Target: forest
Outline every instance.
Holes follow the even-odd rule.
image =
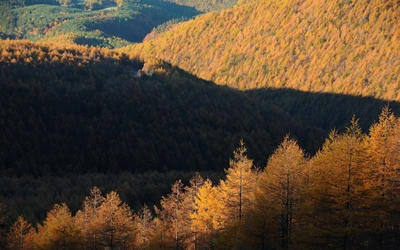
[[[159,206],[149,207],[145,204],[139,209],[133,210],[122,200],[117,192],[111,191],[105,194],[94,186],[83,200],[80,209],[73,214],[66,203],[55,204],[42,222],[32,225],[22,217],[18,217],[7,232],[3,232],[5,244],[11,249],[52,249],[394,249],[399,243],[400,201],[398,196],[399,184],[400,120],[393,115],[389,108],[385,107],[367,134],[363,134],[354,116],[345,132],[331,131],[319,151],[311,158],[288,133],[269,158],[265,167],[258,168],[248,156],[246,146],[242,139],[234,152],[225,171],[225,177],[215,183],[196,172],[186,185],[179,179],[173,184],[169,193],[161,198]],[[0,217],[4,219],[4,207]]]
[[[370,1],[326,0],[322,1],[306,0],[284,1],[265,0],[259,1],[243,0],[232,8],[216,13],[206,13],[184,23],[154,39],[120,48],[128,54],[155,57],[165,60],[201,78],[242,90],[250,90],[268,88],[279,89],[283,88],[315,93],[334,93],[396,101],[400,100],[399,84],[400,62],[400,14],[400,6],[397,0],[379,1]]]
[[[150,0],[10,0],[8,1],[0,1],[0,37],[15,39],[28,39],[32,41],[46,41],[69,44],[75,44],[113,48],[124,46],[142,41],[146,35],[159,26],[174,20],[186,20],[205,12],[216,11],[233,6],[235,0],[225,0],[221,1],[205,0],[201,1],[195,0],[176,1]]]
[[[400,5],[398,1],[300,0],[286,1],[260,0],[0,0],[0,249],[40,250],[205,249],[397,249],[400,244],[400,91]]]

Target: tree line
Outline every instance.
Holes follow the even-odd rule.
[[[380,115],[379,120],[370,127],[368,135],[362,133],[354,117],[344,134],[333,130],[315,156],[309,157],[288,134],[269,159],[264,169],[255,168],[252,160],[247,156],[245,144],[241,141],[238,148],[234,151],[224,178],[216,185],[196,173],[186,186],[179,180],[172,185],[171,192],[162,198],[159,206],[151,208],[145,206],[134,212],[112,191],[104,196],[95,186],[84,200],[81,208],[74,216],[65,203],[56,204],[43,222],[34,227],[21,217],[9,229],[6,238],[8,249],[53,249],[277,249],[392,249],[399,244],[400,201],[398,196],[400,187],[399,169],[400,157],[400,121],[386,106]]]

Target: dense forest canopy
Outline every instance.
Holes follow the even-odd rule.
[[[236,249],[240,248],[261,249],[340,249],[395,249],[399,242],[400,204],[398,200],[399,183],[400,122],[386,106],[382,111],[377,122],[370,127],[368,135],[363,133],[354,117],[344,133],[332,131],[316,155],[309,158],[295,140],[286,136],[270,157],[265,167],[257,168],[248,156],[245,144],[241,141],[230,159],[225,178],[216,183],[195,173],[187,184],[178,179],[172,186],[169,194],[161,198],[160,205],[150,208],[145,204],[134,211],[122,200],[117,192],[111,191],[105,194],[94,186],[83,200],[78,212],[72,212],[65,202],[55,204],[43,221],[34,226],[19,216],[4,233],[3,244],[15,250],[22,243],[25,249],[53,249],[61,247],[68,249],[113,249]],[[4,224],[4,208],[0,206],[0,222]]]
[[[396,249],[400,243],[400,153],[400,79],[400,5],[398,1],[299,0],[291,1],[261,0],[0,0],[0,70],[0,206],[0,248],[38,250],[65,249]]]
[[[0,110],[2,138],[0,173],[9,176],[29,174],[37,176],[49,174],[62,175],[68,173],[108,172],[117,173],[125,170],[142,172],[149,169],[162,171],[175,170],[221,170],[238,140],[242,138],[251,145],[249,153],[260,160],[257,164],[264,165],[267,159],[264,155],[271,152],[289,130],[311,152],[315,151],[324,135],[324,131],[295,120],[273,105],[259,105],[244,93],[201,80],[165,63],[155,60],[144,63],[137,59],[133,60],[112,50],[69,45],[45,47],[29,42],[1,41],[0,86]]]
[[[62,42],[68,44],[73,43],[77,44],[107,47],[111,48],[124,46],[136,42],[140,42],[153,28],[170,20],[183,18],[187,19],[199,14],[200,12],[194,8],[173,3],[156,0],[111,0],[58,1],[53,0],[47,1],[25,2],[21,1],[16,4],[12,2],[0,2],[0,33],[4,37],[20,39],[28,39],[34,41],[53,41]]]
[[[389,100],[400,100],[400,78],[400,33],[399,18],[400,6],[397,0],[381,1],[349,1],[345,0],[323,1],[304,0],[286,1],[262,0],[264,1],[244,1],[232,8],[218,13],[209,13],[187,22],[156,38],[137,45],[127,47],[124,51],[131,54],[141,53],[163,59],[202,78],[240,89],[285,88],[317,93],[332,93],[349,94],[357,96],[368,96]]]

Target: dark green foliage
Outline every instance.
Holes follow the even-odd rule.
[[[35,41],[42,40],[51,41],[61,43],[70,43],[74,42],[78,44],[107,47],[120,47],[125,46],[133,42],[140,42],[155,27],[172,19],[181,18],[190,18],[201,13],[193,8],[156,0],[146,0],[142,1],[128,0],[124,1],[121,7],[116,7],[116,3],[112,1],[103,1],[103,5],[100,6],[96,5],[92,10],[88,11],[82,3],[74,3],[68,6],[60,6],[58,2],[52,1],[32,1],[19,4],[7,3],[0,3],[0,32],[1,37],[6,37],[22,39],[27,39]]]

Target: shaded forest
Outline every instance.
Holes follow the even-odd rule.
[[[294,119],[274,105],[260,105],[244,93],[201,80],[165,63],[155,60],[143,63],[139,60],[129,60],[127,56],[105,49],[74,46],[47,47],[27,42],[3,41],[0,68],[1,89],[0,110],[2,136],[0,160],[0,174],[10,176],[30,174],[37,176],[49,174],[62,175],[68,173],[108,172],[117,173],[122,171],[141,172],[151,169],[165,172],[171,170],[221,170],[240,137],[250,144],[249,154],[260,160],[256,164],[262,166],[282,138],[290,131],[309,152],[315,152],[322,141],[325,131]]]
[[[94,186],[83,200],[82,207],[73,214],[66,203],[55,204],[42,222],[34,226],[20,216],[4,233],[4,243],[11,249],[17,249],[22,243],[25,249],[83,249],[140,249],[366,249],[394,249],[399,243],[400,204],[398,199],[399,185],[400,120],[386,106],[382,111],[377,122],[370,127],[368,134],[363,134],[354,116],[345,132],[331,131],[318,153],[310,159],[293,138],[286,136],[270,157],[265,167],[257,168],[248,156],[245,144],[241,140],[225,170],[225,177],[216,183],[202,177],[196,172],[187,185],[178,180],[172,185],[170,193],[162,197],[159,206],[149,208],[146,204],[134,211],[113,191],[103,195],[101,190]],[[4,207],[0,217],[4,220]]]

